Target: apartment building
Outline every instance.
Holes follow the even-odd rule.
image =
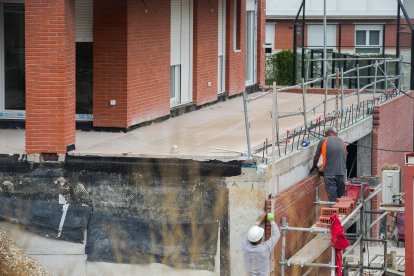
[[[394,0],[353,0],[347,1],[335,0],[326,2],[327,26],[327,45],[328,51],[361,54],[395,54],[396,49],[397,17],[398,2]],[[294,21],[303,0],[283,1],[268,1],[267,3],[266,34],[266,52],[278,51],[293,48],[294,40],[294,33],[293,29]],[[310,0],[304,1],[306,18],[303,33],[301,29],[302,12],[299,15],[299,19],[296,38],[299,47],[302,47],[302,34],[303,36],[303,47],[311,49],[322,49],[324,40],[323,35],[324,28],[323,23],[324,0]],[[409,45],[411,37],[408,25],[403,21],[400,28],[400,43]],[[408,1],[402,1],[411,15],[412,2]]]
[[[182,0],[158,0],[154,1],[112,0],[101,1],[85,0],[1,0],[0,5],[0,58],[0,122],[26,122],[26,153],[64,153],[76,147],[75,122],[90,122],[94,127],[128,129],[155,119],[169,117],[172,110],[183,108],[193,109],[218,100],[220,96],[231,96],[239,94],[247,88],[256,89],[264,83],[264,49],[256,45],[264,45],[265,1],[243,0],[216,0],[204,1]]]

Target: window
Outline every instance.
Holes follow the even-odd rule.
[[[324,26],[320,24],[310,24],[308,25],[307,26],[307,47],[309,48],[318,49],[322,49],[324,45]],[[337,29],[336,25],[330,24],[326,26],[327,34],[326,38],[327,44],[327,48],[330,49],[335,49],[337,45],[336,46],[337,34]]]
[[[241,1],[239,0],[233,0],[234,7],[233,26],[234,26],[233,31],[233,48],[235,51],[239,51],[241,47]]]
[[[382,45],[382,26],[378,25],[355,25],[355,52],[363,54],[376,54],[381,53]]]
[[[275,24],[273,23],[268,23],[266,24],[265,37],[265,52],[268,53],[272,53],[272,52],[275,48],[274,44],[275,36]]]

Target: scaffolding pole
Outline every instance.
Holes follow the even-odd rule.
[[[366,218],[364,214],[376,212],[377,211],[366,211],[365,205],[376,195],[381,191],[380,187],[376,189],[366,198],[364,196],[364,186],[361,183],[358,203],[354,210],[347,216],[340,221],[345,228],[353,218],[359,213],[360,232],[355,236],[357,240],[344,252],[343,257],[346,257],[359,243],[360,247],[360,259],[357,265],[344,265],[344,270],[352,269],[356,269],[356,275],[363,274],[364,269],[372,269],[386,271],[385,263],[386,265],[387,241],[384,239],[372,239],[366,238],[367,233],[374,225],[378,223],[386,217],[387,212],[381,212],[381,216],[374,221],[365,229],[365,224]],[[324,238],[318,238],[307,244],[307,247],[311,246],[314,251],[311,253],[316,255],[309,256],[309,251],[305,250],[298,255],[299,250],[293,257],[286,259],[286,252],[287,232],[290,231],[309,232],[314,234],[325,235],[330,233],[329,228],[322,228],[313,226],[308,228],[304,227],[289,227],[285,216],[282,220],[281,234],[282,238],[281,261],[280,259],[281,270],[280,275],[284,276],[286,267],[297,265],[301,267],[309,267],[305,274],[308,275],[313,268],[324,268],[330,270],[330,275],[335,276],[336,265],[335,264],[335,248],[331,245],[331,257],[329,263],[318,263],[312,262],[327,249],[324,246],[316,248],[312,247],[316,242],[320,242],[323,239],[327,240],[325,236],[319,236]],[[380,268],[370,267],[370,265],[364,265],[364,242],[375,242],[373,241],[384,243],[384,265]],[[329,202],[320,201],[318,188],[317,186],[315,200],[316,207],[320,204],[333,203]]]

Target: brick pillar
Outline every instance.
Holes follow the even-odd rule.
[[[257,82],[262,88],[265,84],[265,66],[266,62],[265,55],[265,39],[266,17],[266,0],[259,0],[257,6],[258,13],[257,26]]]
[[[75,0],[25,0],[26,72],[26,153],[55,153],[62,154],[67,152],[67,147],[75,144]]]
[[[193,65],[193,81],[194,101],[198,106],[216,100],[218,96],[217,92],[218,70],[218,12],[217,1],[194,1],[194,8],[193,47],[193,56],[194,60]]]
[[[97,127],[118,127],[123,128],[128,127],[127,116],[127,16],[127,0],[106,0],[104,1],[93,1],[94,17],[93,21],[94,29],[93,56],[93,124]],[[110,106],[110,100],[115,100],[117,104]]]
[[[226,87],[225,89],[230,96],[239,94],[245,90],[246,68],[246,0],[237,0],[237,4],[241,6],[240,29],[240,49],[236,51],[234,44],[234,10],[235,8],[233,0],[226,0],[226,70]]]

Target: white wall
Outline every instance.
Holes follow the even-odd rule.
[[[397,0],[326,0],[327,6],[327,15],[330,17],[344,18],[361,17],[371,17],[375,18],[380,17],[394,17],[397,13]],[[290,18],[295,17],[303,0],[267,0],[267,10],[266,12],[267,18]],[[308,17],[323,17],[323,6],[324,0],[306,0],[306,13]],[[413,2],[413,0],[406,0],[406,2]]]

